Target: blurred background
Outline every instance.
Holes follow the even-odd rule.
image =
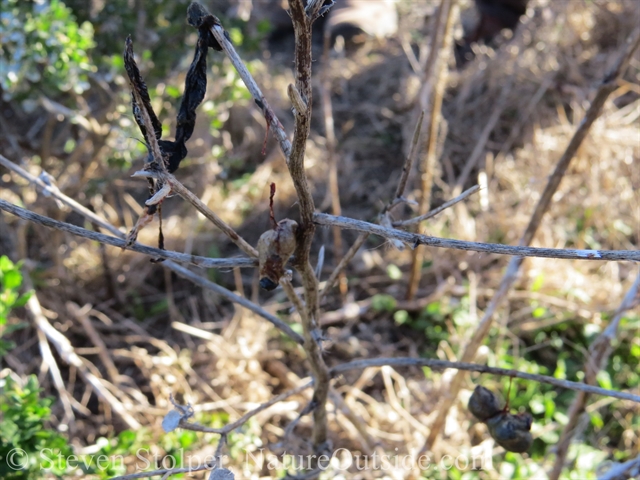
[[[0,211],[0,421],[23,427],[0,432],[0,446],[124,456],[108,469],[57,464],[51,474],[103,478],[135,471],[136,450],[145,447],[156,462],[185,450],[194,455],[213,454],[216,437],[183,431],[164,434],[158,425],[170,407],[169,394],[196,406],[198,421],[218,427],[293,386],[309,374],[302,351],[259,318],[149,262],[149,258],[32,224]],[[640,17],[638,0],[510,0],[504,10],[487,14],[486,1],[460,0],[455,11],[454,44],[442,55],[448,62],[431,203],[433,208],[479,182],[482,191],[429,221],[423,231],[432,236],[515,245],[524,231],[546,181],[584,115],[597,86]],[[146,183],[130,176],[144,165],[146,150],[132,115],[122,56],[126,35],[132,35],[136,56],[166,138],[173,138],[176,116],[198,33],[186,24],[187,0],[0,0],[0,154],[37,176],[46,171],[60,190],[126,232],[136,223],[148,191]],[[372,222],[393,197],[415,126],[439,0],[337,2],[338,8],[314,25],[314,111],[305,164],[319,212],[336,212],[336,192],[343,215]],[[330,367],[353,359],[386,356],[421,356],[455,360],[499,283],[508,258],[471,252],[425,249],[416,291],[407,296],[412,256],[370,236],[346,270],[346,276],[321,305]],[[607,325],[638,272],[632,263],[527,259],[477,362],[580,381],[589,346]],[[275,218],[297,218],[296,196],[281,152],[270,134],[263,152],[266,122],[225,55],[209,50],[207,92],[177,178],[254,245],[269,225],[269,183],[277,183]],[[574,160],[533,243],[543,247],[635,250],[640,239],[640,56],[638,52]],[[329,408],[333,446],[357,452],[411,452],[422,447],[445,374],[415,369],[388,372],[372,369],[346,375],[335,383],[347,409]],[[426,478],[545,478],[575,392],[514,379],[510,407],[534,414],[534,447],[525,455],[503,452],[465,409],[475,382],[507,395],[508,379],[472,375],[452,410],[434,456],[493,451],[492,462],[482,472],[456,466],[446,472],[425,472]],[[288,132],[294,127],[286,86],[293,82],[293,29],[279,0],[211,0],[201,2],[220,20]],[[592,398],[579,423],[563,478],[595,478],[597,469],[634,458],[640,449],[638,405],[606,398]],[[286,445],[280,444],[284,430],[308,400],[301,394],[271,408],[229,437],[228,459],[240,478],[274,478],[283,473],[243,463],[245,451],[296,451],[311,428],[306,416]],[[177,196],[163,203],[166,249],[212,257],[241,256],[235,245]],[[33,320],[23,305],[27,289],[35,292],[45,318],[66,337],[87,369],[123,403],[140,428],[124,422],[54,347],[54,356],[67,394],[54,387]],[[611,358],[597,378],[601,387],[639,391],[640,315],[636,309],[624,314]],[[0,198],[55,219],[94,229],[83,218],[42,195],[20,177],[0,165]],[[259,292],[255,269],[197,271],[203,276],[257,302],[299,329],[283,291]],[[358,235],[318,228],[312,254],[324,247],[323,281]],[[335,473],[326,478],[404,478],[402,472]],[[420,179],[415,165],[405,196],[410,200],[419,199]],[[142,231],[138,241],[151,246],[157,243],[157,221]],[[414,205],[393,210],[397,220],[416,216]],[[99,348],[89,332],[97,332],[105,345]],[[24,477],[1,478],[41,478],[36,467]]]

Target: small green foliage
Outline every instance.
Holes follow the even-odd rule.
[[[372,297],[371,304],[374,311],[381,312],[385,311],[388,312],[393,312],[397,304],[396,300],[392,296],[385,294],[377,294]]]
[[[21,307],[25,305],[31,296],[30,292],[20,295],[19,290],[22,284],[23,278],[20,269],[20,264],[16,265],[6,256],[0,256],[0,357],[13,347],[13,343],[3,339],[2,337],[7,334],[26,326],[23,322],[11,325],[7,325],[8,317],[12,309]]]
[[[22,387],[9,376],[0,382],[0,479],[28,480],[40,478],[44,468],[55,475],[61,475],[67,471],[68,467],[65,459],[71,452],[66,439],[53,430],[44,427],[51,414],[50,408],[52,398],[40,398],[40,391],[36,377],[31,375]]]
[[[387,267],[387,275],[393,280],[400,280],[403,276],[402,272],[399,267],[393,264],[389,264]]]
[[[90,61],[88,51],[94,46],[92,25],[87,21],[79,25],[68,7],[59,0],[36,2],[27,2],[19,0],[4,0],[0,20],[0,85],[4,92],[5,98],[23,97],[36,87],[48,96],[72,90],[79,95],[89,88],[87,74],[95,70]]]

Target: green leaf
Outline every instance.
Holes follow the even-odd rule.
[[[396,300],[392,296],[385,294],[377,294],[372,297],[371,304],[373,309],[378,312],[385,311],[393,311],[397,304]]]
[[[389,277],[393,280],[398,280],[402,279],[403,274],[399,267],[393,264],[391,264],[387,266],[387,273]]]
[[[22,277],[21,273],[17,270],[10,270],[6,271],[5,270],[2,280],[4,287],[10,289],[14,289],[19,288],[22,282]]]
[[[405,310],[399,310],[394,313],[394,320],[398,325],[402,325],[408,322],[410,318],[409,313]]]

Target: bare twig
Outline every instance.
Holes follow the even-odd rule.
[[[320,294],[320,299],[322,300],[334,285],[339,276],[340,272],[344,270],[344,269],[367,239],[369,235],[368,233],[361,233],[350,248],[343,257],[328,278],[322,291]]]
[[[116,412],[129,427],[135,430],[139,429],[141,425],[127,410],[126,406],[110,392],[103,383],[105,381],[92,374],[83,361],[76,353],[74,348],[66,337],[52,326],[43,314],[36,292],[33,292],[30,297],[26,305],[27,310],[30,312],[35,326],[45,334],[47,338],[54,346],[59,355],[65,363],[76,368],[86,383],[92,387],[96,394]],[[33,289],[30,281],[28,275],[24,275],[24,280],[25,286],[29,289]]]
[[[357,360],[333,367],[330,372],[333,377],[350,370],[359,370],[372,367],[390,366],[394,367],[407,366],[426,367],[435,370],[442,370],[448,368],[456,369],[460,371],[469,371],[524,379],[553,385],[557,387],[567,389],[615,398],[640,403],[640,395],[605,389],[582,383],[559,379],[547,376],[488,366],[462,362],[453,362],[435,359],[399,357],[395,358],[381,358]]]
[[[248,259],[240,259],[240,264],[232,259],[212,259],[156,249],[138,244],[127,246],[123,240],[124,234],[116,229],[103,219],[89,211],[62,194],[58,192],[59,199],[70,206],[79,213],[85,215],[88,211],[91,215],[87,215],[92,221],[95,217],[97,223],[119,234],[121,238],[114,238],[42,216],[16,206],[10,203],[0,199],[0,208],[21,218],[53,228],[111,245],[129,249],[143,253],[169,259],[191,263],[195,263],[201,266],[228,268],[243,266],[255,266],[255,261]],[[231,301],[239,304],[268,320],[298,343],[303,343],[302,337],[291,329],[288,325],[275,316],[253,303],[214,283],[209,281],[170,261],[166,261],[161,264],[204,288],[213,290],[227,298]]]
[[[591,384],[595,383],[597,374],[606,364],[612,350],[612,342],[615,340],[619,324],[625,312],[634,306],[640,286],[640,271],[635,281],[627,292],[617,312],[607,327],[594,341],[589,350],[589,354],[584,366],[585,378],[585,383]],[[568,452],[571,440],[574,434],[580,414],[584,411],[588,398],[588,393],[579,391],[570,407],[568,413],[568,420],[564,427],[559,441],[556,447],[556,456],[552,470],[549,476],[549,480],[556,480],[560,477]]]
[[[106,235],[70,224],[54,220],[48,217],[37,214],[0,199],[0,209],[8,212],[20,218],[52,228],[105,244],[145,254],[156,258],[158,257],[179,262],[183,262],[206,268],[216,268],[255,267],[257,263],[254,259],[244,258],[215,259],[159,249],[136,243],[127,246],[125,239]],[[124,234],[99,217],[100,221],[100,226],[109,225],[111,231],[116,231],[120,236]],[[78,213],[85,213],[81,209]]]
[[[121,231],[88,209],[69,197],[60,192],[57,187],[47,184],[40,178],[34,176],[13,162],[1,155],[0,156],[0,165],[5,167],[21,176],[37,187],[45,196],[50,196],[61,202],[76,211],[80,213],[97,225],[105,229],[118,236],[123,235]],[[42,173],[47,174],[43,169]]]
[[[520,241],[520,245],[529,245],[533,238],[541,222],[543,216],[550,206],[552,198],[578,149],[586,137],[592,125],[599,116],[608,97],[615,90],[617,81],[624,72],[632,56],[640,45],[640,27],[636,27],[626,41],[615,64],[605,75],[588,110],[551,175],[526,229]],[[472,361],[479,347],[484,340],[492,324],[493,315],[515,281],[519,270],[524,258],[520,256],[512,259],[509,264],[496,294],[488,305],[480,322],[463,351],[461,360],[467,362]],[[443,387],[437,415],[428,437],[421,452],[431,450],[443,427],[449,410],[461,387],[464,377],[464,372],[458,372],[454,377],[451,382]],[[637,260],[636,255],[621,259]]]
[[[248,255],[257,259],[258,254],[254,247],[249,244],[236,232],[210,209],[195,195],[177,180],[172,174],[156,171],[138,171],[133,174],[134,177],[142,177],[153,178],[161,182],[165,185],[170,186],[170,190],[179,195],[193,206],[233,241],[238,247]]]
[[[298,243],[295,255],[295,265],[301,276],[304,289],[308,323],[303,324],[305,342],[304,347],[307,352],[316,383],[316,391],[314,397],[318,405],[314,412],[314,426],[313,441],[316,446],[324,445],[327,435],[326,402],[328,391],[328,372],[317,341],[318,309],[318,283],[309,261],[309,253],[314,232],[313,215],[315,207],[304,169],[304,156],[307,138],[309,134],[312,102],[311,79],[311,24],[316,19],[323,2],[310,3],[310,11],[307,12],[301,0],[291,0],[289,5],[295,33],[295,89],[298,91],[291,94],[297,99],[298,92],[307,109],[296,109],[293,143],[289,141],[283,127],[232,45],[228,40],[221,25],[215,23],[211,28],[212,33],[234,66],[253,97],[255,102],[262,110],[268,125],[276,137],[284,154],[299,199],[300,213]]]
[[[216,24],[211,27],[212,33],[235,68],[251,94],[257,106],[262,110],[269,129],[274,134],[288,162],[292,147],[284,128],[265,98],[257,84],[239,56],[232,44],[226,36],[224,29],[220,24]]]
[[[449,53],[452,49],[454,20],[457,15],[457,0],[443,0],[440,7],[440,14],[445,21],[441,48],[439,43],[432,45],[432,51],[430,56],[433,60],[426,66],[434,69],[433,78],[425,78],[425,90],[427,82],[432,86],[433,91],[429,121],[426,126],[428,133],[426,140],[425,150],[420,170],[420,197],[418,211],[419,216],[426,214],[430,208],[431,200],[431,192],[436,168],[438,131],[440,127],[442,102],[447,79]],[[412,254],[412,262],[406,297],[407,301],[413,299],[418,287],[420,279],[424,253],[424,249],[415,249]],[[426,93],[421,93],[421,109],[426,111]]]
[[[277,317],[273,315],[254,303],[236,294],[217,284],[199,276],[187,269],[170,261],[167,261],[162,264],[181,276],[190,280],[197,285],[213,291],[222,295],[231,301],[244,307],[269,321],[277,328],[283,332],[299,344],[303,344],[304,340],[299,334],[295,332],[285,323]]]
[[[419,117],[415,127],[409,152],[405,160],[401,176],[395,194],[394,199],[392,202],[403,198],[406,187],[411,170],[419,149],[419,142],[422,131],[423,122],[425,114],[425,110],[421,110]],[[395,203],[390,203],[383,212],[390,210]]]
[[[374,224],[345,217],[335,217],[331,215],[320,213],[315,213],[314,218],[315,224],[331,226],[336,225],[345,229],[350,229],[380,236],[384,238],[398,240],[413,247],[419,245],[496,254],[510,255],[520,257],[534,257],[583,260],[617,261],[621,260],[632,261],[640,261],[640,251],[628,250],[590,250],[541,248],[472,242],[434,237],[387,228]]]
[[[446,209],[460,202],[480,190],[480,185],[476,185],[463,192],[455,198],[446,202],[440,206],[430,211],[424,215],[406,220],[393,222],[393,227],[403,227],[416,224],[433,217],[437,215]]]
[[[274,397],[270,400],[262,404],[256,408],[248,412],[239,419],[221,428],[211,428],[193,422],[181,421],[178,427],[188,430],[225,435],[242,426],[251,418],[275,404],[303,391],[312,386],[314,382],[312,380],[301,385],[295,388]]]

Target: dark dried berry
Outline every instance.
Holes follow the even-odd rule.
[[[468,407],[469,411],[479,420],[483,422],[501,412],[502,412],[501,400],[492,392],[484,387],[477,385],[470,399],[469,398]]]
[[[259,283],[260,287],[268,291],[271,291],[277,288],[278,284],[273,282],[272,280],[266,277],[264,277],[260,279]]]
[[[491,435],[497,443],[508,451],[518,453],[522,453],[527,451],[531,448],[533,441],[530,431],[532,423],[532,418],[529,413],[513,414],[504,412],[491,418],[486,421],[489,431]]]

